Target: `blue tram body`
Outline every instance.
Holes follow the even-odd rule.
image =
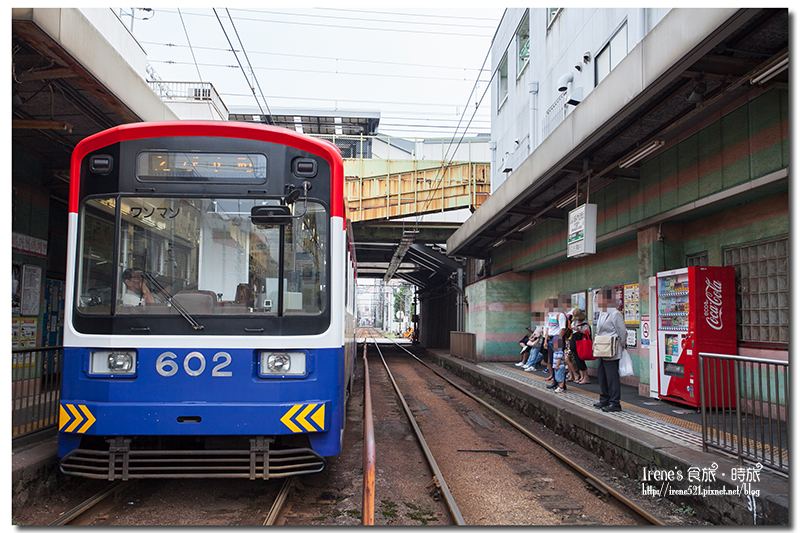
[[[231,123],[185,122],[125,125],[83,140],[73,155],[65,345],[58,449],[63,473],[106,479],[157,477],[227,477],[272,478],[320,471],[328,457],[340,454],[346,416],[345,409],[355,365],[355,261],[344,215],[342,158],[331,144],[275,128]],[[183,168],[190,176],[172,173]]]

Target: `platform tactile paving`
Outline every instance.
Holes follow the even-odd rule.
[[[619,412],[605,413],[592,406],[597,400],[596,394],[581,390],[574,387],[569,388],[567,393],[557,395],[547,388],[548,382],[523,372],[510,369],[505,366],[491,363],[479,363],[478,367],[486,371],[538,389],[553,394],[558,401],[562,401],[621,421],[638,429],[651,430],[653,434],[658,435],[670,441],[684,446],[688,445],[702,450],[702,438],[699,425],[655,412],[648,411],[637,406],[622,401],[621,406],[623,410]],[[697,431],[682,426],[697,426]],[[669,422],[662,419],[669,419],[677,423]]]

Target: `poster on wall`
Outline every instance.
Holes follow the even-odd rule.
[[[650,347],[650,324],[649,315],[643,315],[641,318],[641,347]]]
[[[617,304],[617,309],[622,313],[624,309],[624,286],[621,285],[614,288],[615,300]]]
[[[627,333],[626,348],[637,348],[637,333],[638,333],[637,329],[626,329]]]
[[[598,305],[598,295],[602,289],[591,289],[592,296],[591,294],[592,312],[592,323],[597,324],[601,310]]]
[[[22,279],[22,263],[12,263],[12,314],[19,314],[20,312],[21,291]]]
[[[20,314],[24,316],[38,316],[40,307],[41,283],[41,275],[42,271],[41,267],[33,265],[25,264],[22,271],[21,303]]]
[[[638,284],[626,284],[624,287],[624,304],[623,313],[626,325],[639,325],[639,291]]]
[[[586,297],[585,292],[575,293],[571,294],[571,310],[576,308],[580,309],[584,311],[586,310]]]
[[[37,334],[38,322],[38,318],[19,318],[19,347],[35,347]]]

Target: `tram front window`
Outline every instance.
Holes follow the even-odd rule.
[[[88,200],[84,209],[81,242],[83,261],[80,272],[78,307],[82,313],[149,314],[176,314],[176,304],[192,315],[319,315],[327,306],[327,264],[328,216],[323,206],[310,200],[305,208],[302,203],[291,205],[295,217],[285,225],[257,226],[251,222],[251,209],[256,206],[280,204],[277,200],[121,197],[117,199]],[[114,310],[110,310],[113,245],[113,219],[116,203],[119,203],[118,254],[115,262],[117,279]],[[92,290],[98,284],[104,287],[104,297],[99,305]],[[96,260],[92,255],[99,256],[98,250],[101,244],[105,245],[102,256]],[[100,218],[105,222],[92,225],[86,222]],[[104,258],[106,267],[97,266]]]

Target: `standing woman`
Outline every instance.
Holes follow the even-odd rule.
[[[590,384],[590,380],[585,362],[577,356],[577,342],[587,336],[591,337],[591,329],[589,324],[586,319],[586,315],[584,311],[580,309],[574,309],[571,325],[573,332],[570,342],[571,350],[575,357],[575,364],[577,368],[578,375],[575,379],[575,384]]]
[[[598,294],[597,304],[601,312],[599,316],[595,336],[616,336],[620,339],[617,349],[617,353],[612,358],[598,358],[598,378],[601,391],[599,401],[592,405],[596,408],[600,408],[605,412],[614,412],[621,411],[620,400],[620,387],[619,364],[623,348],[623,343],[627,335],[623,314],[616,308],[615,301],[612,297],[611,289],[603,289]]]

